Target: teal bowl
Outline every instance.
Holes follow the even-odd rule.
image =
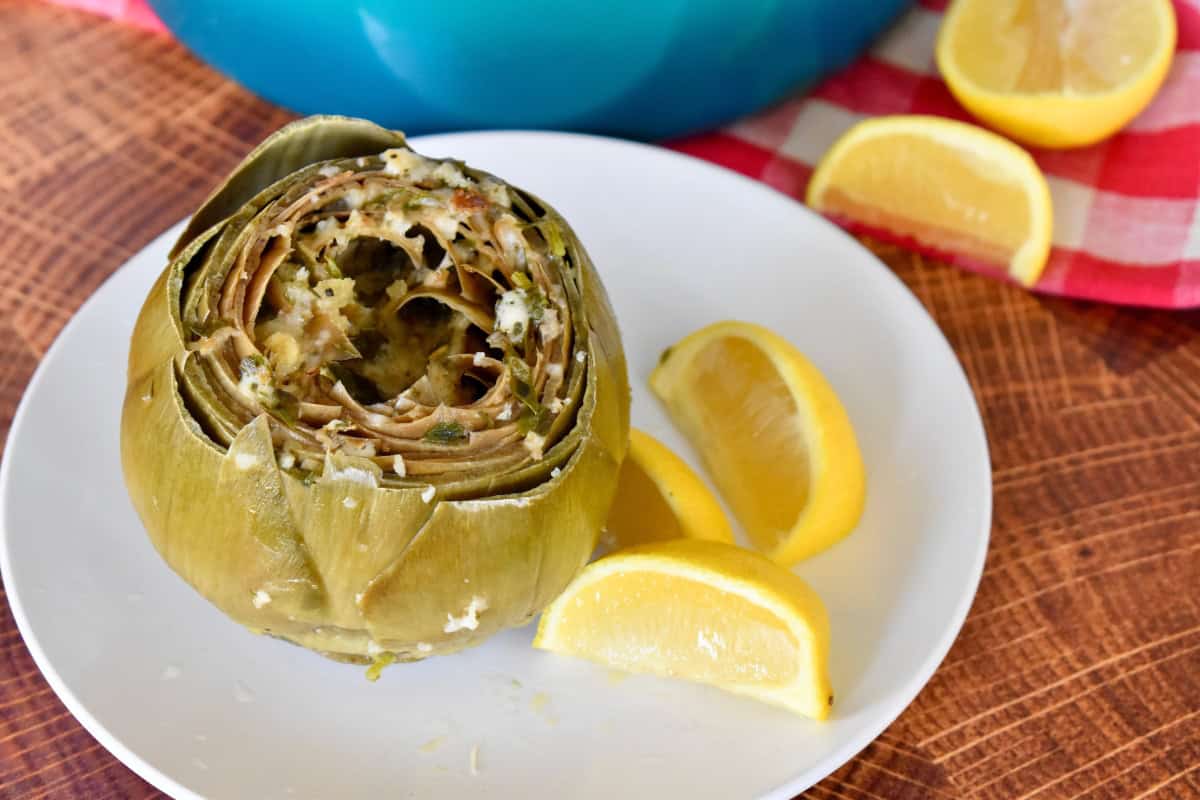
[[[852,59],[909,3],[905,0],[531,0],[518,3],[485,0],[149,0],[175,36],[207,62],[265,98],[301,113],[338,113],[364,117],[411,133],[482,128],[545,128],[588,131],[645,139],[671,137],[711,127],[758,109],[813,82]]]

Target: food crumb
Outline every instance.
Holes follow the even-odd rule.
[[[254,692],[242,681],[235,681],[233,689],[233,695],[236,702],[246,704],[254,702],[255,698]]]
[[[472,597],[469,603],[460,617],[456,617],[452,614],[447,613],[447,621],[443,630],[447,633],[453,633],[463,629],[476,630],[479,625],[478,616],[489,607],[486,598],[477,595]]]
[[[479,745],[477,744],[472,746],[469,756],[469,771],[472,776],[476,776],[480,773],[479,762]]]
[[[382,652],[375,656],[373,661],[366,671],[365,676],[368,681],[373,682],[377,681],[385,668],[396,662],[396,657],[394,653],[390,652]]]
[[[272,599],[269,593],[261,589],[256,591],[253,597],[252,602],[255,608],[260,609],[271,602]]]
[[[257,465],[258,459],[253,453],[239,452],[234,457],[235,464],[238,469],[244,471],[248,470]]]
[[[418,747],[418,750],[423,753],[431,753],[437,751],[446,741],[446,736],[439,736],[430,739]]]
[[[541,460],[544,455],[544,449],[546,441],[546,437],[533,431],[531,431],[524,436],[523,444],[535,460]]]

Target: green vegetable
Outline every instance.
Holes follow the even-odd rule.
[[[531,320],[535,323],[540,323],[544,317],[547,306],[547,299],[541,291],[529,291],[526,297],[526,304],[529,311]]]
[[[480,247],[452,247],[453,274],[483,276],[459,282],[432,275],[443,254],[410,238],[385,242],[382,214],[363,214],[361,238],[312,236],[320,221],[344,219],[346,191],[400,191],[430,226],[452,212],[454,191],[427,172],[419,187],[404,175],[384,171],[381,156],[408,148],[402,135],[360,120],[316,116],[288,125],[258,146],[197,210],[144,304],[132,336],[121,428],[121,453],[126,487],[154,546],[174,571],[233,620],[341,660],[370,665],[373,678],[388,664],[466,648],[505,628],[522,625],[559,594],[591,554],[608,511],[629,436],[629,385],[614,315],[592,262],[569,226],[548,204],[469,167],[463,174],[486,200],[459,229]],[[494,307],[509,275],[520,273],[544,315],[553,296],[572,349],[588,356],[566,361],[562,381],[547,380],[547,365],[562,364],[561,342],[545,343],[538,326],[523,332],[521,352],[505,354],[506,381],[493,370],[472,370],[472,359],[495,328]],[[311,288],[332,265],[354,281],[355,300],[338,319],[308,317],[279,291],[291,279]],[[545,239],[524,249],[522,263],[494,263],[505,252],[493,239],[497,225],[539,225]],[[288,373],[281,357],[264,358],[264,341],[279,330],[300,348]],[[273,388],[274,409],[238,388],[243,372]],[[572,413],[549,415],[533,388],[548,386]],[[350,177],[317,193],[321,168],[331,164]],[[393,299],[382,290],[404,269],[408,291]],[[518,435],[532,432],[545,438],[535,451]],[[293,250],[261,258],[266,242]],[[448,626],[467,615],[475,626]]]
[[[468,434],[462,425],[456,422],[439,422],[432,426],[423,437],[425,441],[443,444],[449,444],[463,441],[468,438]]]
[[[511,374],[513,379],[518,382],[525,385],[526,389],[532,382],[532,372],[530,366],[525,360],[514,354],[510,354],[505,357],[504,362]]]
[[[367,680],[374,682],[378,680],[381,675],[384,668],[391,665],[396,662],[396,653],[388,652],[377,654],[365,673]]]
[[[541,224],[541,229],[549,245],[550,250],[552,254],[560,258],[566,255],[567,252],[562,233],[558,225],[553,220],[546,220]]]
[[[547,417],[547,411],[535,402],[526,406],[518,418],[517,428],[523,434],[527,434],[531,432],[539,432],[544,425]]]

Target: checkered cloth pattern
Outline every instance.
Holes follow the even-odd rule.
[[[1174,0],[1179,29],[1178,50],[1165,85],[1150,106],[1119,134],[1095,146],[1070,150],[1030,150],[1049,180],[1055,221],[1051,259],[1036,289],[1047,293],[1125,304],[1175,308],[1200,307],[1200,0]],[[836,138],[860,119],[883,114],[929,114],[972,121],[939,78],[934,61],[934,45],[946,1],[925,0],[907,14],[865,55],[809,92],[715,132],[672,143],[675,148],[741,172],[801,199],[814,165]],[[928,253],[968,268],[972,265],[950,253]]]
[[[1048,177],[1055,213],[1054,245],[1047,269],[1035,288],[1041,292],[1123,304],[1176,308],[1200,307],[1200,0],[1174,0],[1179,28],[1178,51],[1166,83],[1151,105],[1121,133],[1093,147],[1060,151],[1032,149],[1034,157]],[[759,180],[793,197],[802,198],[814,164],[841,133],[864,117],[888,114],[931,114],[970,121],[970,117],[940,80],[934,62],[934,45],[946,0],[921,0],[867,54],[813,89],[718,131],[668,143],[670,147],[725,166]],[[144,0],[50,0],[121,19],[144,28],[163,30]],[[972,265],[953,252],[929,252],[933,256],[972,269]]]

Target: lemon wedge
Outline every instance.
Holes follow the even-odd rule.
[[[720,322],[695,332],[667,350],[650,377],[650,386],[704,460],[707,471],[755,547],[787,566],[827,548],[854,528],[863,510],[865,491],[864,467],[851,423],[838,397],[817,368],[787,341],[762,326],[741,322]]]
[[[931,116],[890,116],[861,121],[839,138],[819,163],[810,181],[806,201],[812,208],[844,224],[887,236],[910,240],[936,251],[955,253],[983,267],[1004,272],[1020,283],[1031,286],[1040,277],[1050,252],[1053,217],[1049,187],[1038,166],[1023,149],[1002,137],[973,125]]]
[[[659,441],[641,430],[632,429],[627,457],[622,465],[615,499],[607,521],[607,530],[613,546],[618,548],[655,541],[663,541],[682,537],[734,542],[731,527],[719,503],[701,479],[680,457]]]
[[[977,117],[1014,138],[1043,147],[1073,147],[1095,143],[1118,131],[1147,105],[1163,83],[1173,57],[1177,35],[1175,15],[1170,0],[956,0],[944,16],[936,50],[937,64],[953,95]]]
[[[603,558],[589,565],[543,613],[533,646],[560,654],[586,658],[621,670],[688,679],[767,702],[816,719],[826,719],[834,702],[827,672],[829,635],[826,611],[819,597],[802,579],[759,554],[728,544],[690,538],[639,545]]]

